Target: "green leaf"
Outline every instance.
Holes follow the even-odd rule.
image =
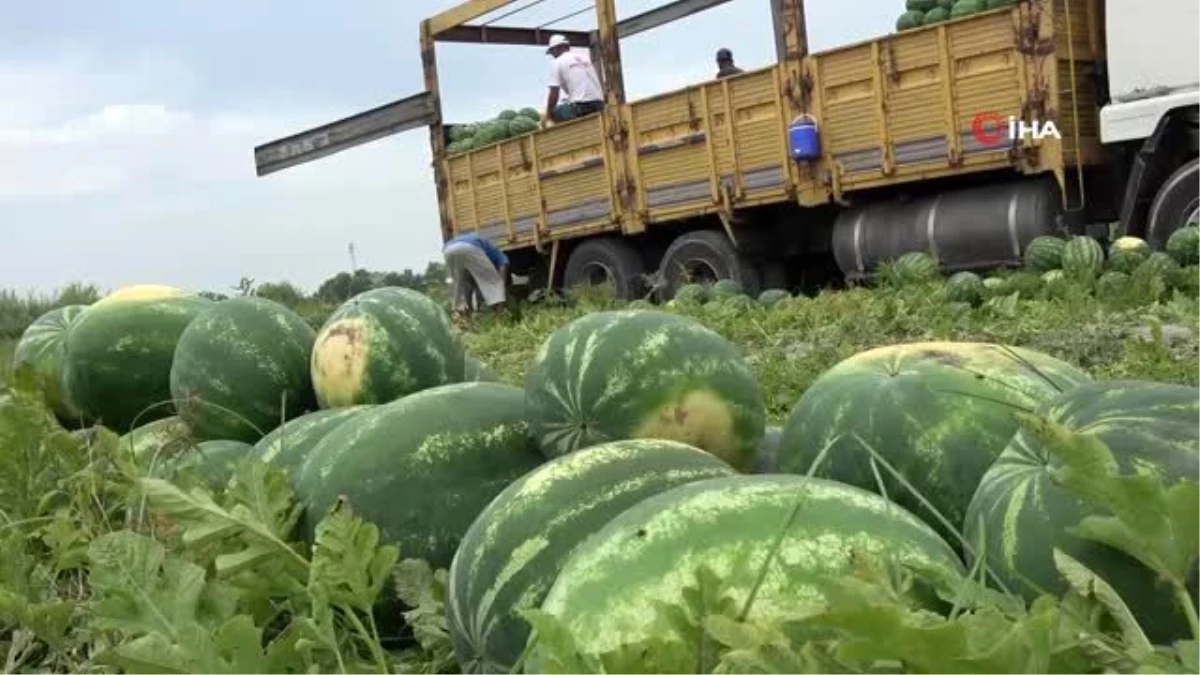
[[[97,538],[89,548],[89,581],[95,597],[92,603],[93,623],[99,628],[117,630],[127,634],[145,634],[158,633],[173,641],[177,640],[182,627],[194,621],[205,584],[204,571],[192,563],[167,557],[163,545],[152,539],[129,531],[118,531]]]
[[[302,577],[307,575],[308,561],[281,534],[281,523],[291,522],[293,515],[282,516],[270,507],[274,502],[268,498],[251,502],[254,508],[237,502],[228,510],[219,505],[202,488],[195,488],[186,493],[167,481],[154,478],[139,479],[139,485],[153,509],[183,528],[182,541],[185,546],[196,547],[219,541],[225,542],[233,551],[217,555],[215,565],[219,575],[226,576],[243,571],[249,563],[260,564],[264,560],[278,558],[288,564],[290,572]],[[242,494],[261,496],[257,492],[251,490]],[[241,474],[254,477],[262,474]]]
[[[1120,629],[1125,645],[1134,659],[1141,660],[1153,651],[1152,645],[1130,610],[1117,591],[1102,578],[1079,561],[1055,547],[1053,554],[1054,563],[1059,572],[1075,592],[1086,598],[1092,598],[1101,603]]]
[[[319,584],[328,590],[330,604],[344,605],[365,613],[370,611],[379,597],[384,585],[389,580],[399,554],[396,546],[379,546],[379,531],[377,526],[354,516],[345,500],[339,500],[316,526],[309,584]]]

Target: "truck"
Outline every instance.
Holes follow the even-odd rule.
[[[581,31],[501,25],[487,18],[515,0],[470,0],[422,21],[419,34],[425,92],[254,148],[260,176],[409,129],[428,128],[442,239],[475,232],[508,252],[511,271],[550,291],[580,284],[608,284],[620,298],[671,297],[683,284],[730,279],[750,294],[766,288],[816,289],[870,278],[882,263],[912,251],[927,251],[947,273],[1019,265],[1026,246],[1038,236],[1136,236],[1161,249],[1174,229],[1198,220],[1200,75],[1195,55],[1200,11],[1195,0],[1156,0],[1153,9],[1136,0],[972,0],[980,10],[820,52],[809,52],[803,0],[770,0],[776,58],[773,64],[632,101],[625,99],[620,40],[713,7],[729,0],[677,0],[619,21],[614,0],[595,0],[596,29]],[[590,51],[606,97],[603,111],[449,154],[447,148],[456,123],[443,119],[435,47],[446,42],[543,49],[552,33]]]

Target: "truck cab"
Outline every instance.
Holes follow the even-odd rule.
[[[255,148],[260,176],[410,128],[428,127],[443,240],[474,231],[508,252],[514,272],[550,289],[597,282],[610,284],[620,297],[670,297],[683,283],[731,278],[752,294],[770,286],[796,290],[870,277],[882,262],[918,249],[933,253],[946,272],[1020,265],[1025,246],[1037,236],[1103,231],[1138,236],[1160,249],[1173,230],[1196,218],[1200,178],[1197,174],[1197,8],[1195,0],[1160,0],[1152,13],[1133,0],[1018,0],[820,52],[809,53],[803,0],[739,0],[771,2],[776,63],[632,101],[625,97],[619,41],[729,0],[676,0],[629,18],[617,19],[616,0],[595,0],[596,31],[499,25],[495,16],[511,17],[513,0],[470,0],[422,21],[420,52],[426,90],[397,102]],[[571,44],[589,50],[602,78],[605,110],[547,128],[492,135],[461,150],[449,147],[453,121],[441,110],[436,44],[468,43],[543,50],[551,34],[568,34]],[[1018,128],[1053,129],[1054,133],[1010,134],[983,130],[982,121],[1007,119]]]

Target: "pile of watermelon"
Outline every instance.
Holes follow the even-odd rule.
[[[896,21],[896,31],[903,31],[967,16],[985,11],[1016,5],[1019,0],[907,0],[904,11]]]
[[[1169,483],[1198,478],[1200,389],[1153,382],[1097,382],[1078,367],[1033,350],[988,343],[922,342],[885,346],[852,355],[823,374],[798,398],[784,427],[768,427],[763,394],[741,349],[692,318],[652,309],[597,311],[562,325],[541,344],[520,387],[499,383],[464,348],[444,309],[420,292],[389,286],[348,299],[317,332],[283,305],[250,296],[214,302],[171,287],[141,286],[118,291],[89,307],[67,309],[38,322],[21,342],[59,415],[80,425],[101,424],[117,430],[137,461],[167,475],[196,475],[216,488],[229,479],[233,461],[261,461],[285,470],[304,509],[298,536],[311,543],[316,522],[340,499],[379,527],[382,541],[447,572],[446,625],[463,672],[511,672],[533,635],[526,610],[554,617],[586,657],[622,649],[634,659],[637,646],[663,628],[645,608],[660,603],[685,605],[691,581],[704,570],[726,579],[725,600],[741,604],[754,592],[758,620],[795,616],[800,600],[824,597],[833,582],[862,563],[900,563],[925,572],[943,595],[897,587],[912,606],[947,613],[947,596],[982,554],[1011,591],[1030,599],[1038,596],[1022,579],[1056,592],[1066,588],[1050,557],[1055,546],[1104,574],[1154,641],[1186,636],[1187,620],[1155,586],[1154,573],[1123,553],[1079,538],[1071,529],[1089,510],[1050,480],[1052,457],[1022,426],[1016,412],[1031,411],[1105,441],[1122,467],[1151,470]],[[1075,270],[1096,269],[1093,247],[1065,241],[1061,258]],[[390,591],[376,608],[381,624],[396,624],[404,603]],[[745,299],[734,286],[719,284],[680,294]],[[899,267],[918,278],[931,274],[927,262],[913,256]],[[539,652],[535,645],[523,667],[537,673]]]
[[[541,116],[536,109],[529,107],[518,110],[505,109],[494,119],[480,122],[450,126],[448,131],[450,143],[446,147],[447,153],[451,155],[459,154],[504,140],[531,133],[539,129]]]

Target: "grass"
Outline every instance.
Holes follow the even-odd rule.
[[[1018,302],[989,302],[977,307],[947,301],[941,282],[910,286],[850,289],[794,298],[770,310],[752,303],[736,306],[722,301],[663,309],[693,317],[741,347],[759,378],[773,423],[780,423],[812,380],[839,361],[859,351],[900,342],[939,340],[995,342],[1039,350],[1086,369],[1099,379],[1147,379],[1200,386],[1200,310],[1191,294],[1160,292],[1148,298],[1124,298],[1121,303],[1102,302],[1083,287],[1071,287],[1051,298],[1044,293]],[[624,306],[595,292],[573,295],[568,302],[522,305],[510,316],[479,316],[463,334],[468,351],[488,365],[503,381],[522,387],[524,374],[538,347],[555,329],[588,312]],[[73,284],[56,296],[20,298],[0,290],[0,325],[26,325],[44,310],[85,299],[89,287]],[[335,307],[306,297],[298,310],[317,327]],[[0,332],[0,382],[5,381],[18,331]]]

